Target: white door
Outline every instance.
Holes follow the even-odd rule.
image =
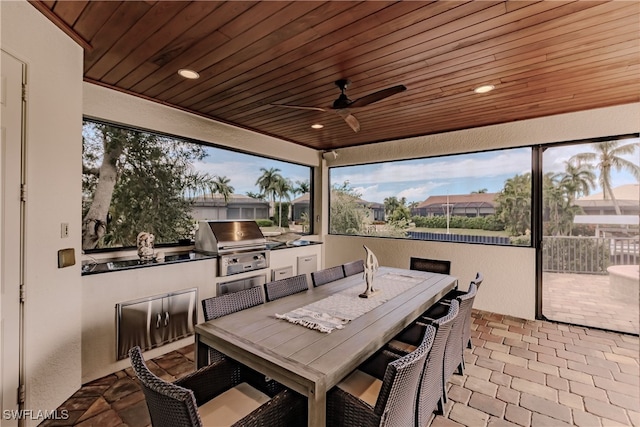
[[[1,382],[0,395],[2,414],[0,425],[4,426],[18,426],[17,418],[6,412],[18,410],[18,390],[20,379],[20,342],[21,314],[20,291],[22,263],[21,234],[21,197],[22,165],[23,111],[22,106],[23,68],[24,64],[2,50],[1,64],[0,99],[0,230],[1,241],[0,248],[0,346],[0,378]]]

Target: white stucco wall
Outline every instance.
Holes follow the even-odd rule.
[[[27,64],[28,91],[26,133],[27,142],[26,165],[27,175],[25,305],[24,337],[25,341],[26,409],[39,410],[53,410],[80,387],[81,346],[80,323],[81,286],[79,264],[62,269],[57,269],[57,250],[72,247],[79,258],[81,242],[81,165],[82,143],[81,135],[82,117],[82,49],[26,1],[1,1],[1,48]],[[69,238],[61,238],[61,223],[69,223]],[[29,420],[26,425],[36,425],[37,421]]]
[[[369,246],[376,254],[381,264],[408,268],[410,256],[452,260],[452,274],[459,277],[461,286],[464,290],[477,271],[483,272],[485,279],[474,306],[480,309],[527,319],[535,318],[535,251],[530,248],[436,242],[408,242],[404,240],[337,236],[326,235],[324,247],[332,249],[324,254],[325,266],[329,267],[364,256],[363,244]],[[553,116],[498,125],[337,150],[339,154],[337,158],[326,161],[329,166],[334,166],[478,151],[501,148],[553,143],[640,132],[640,103]],[[323,200],[325,217],[328,209],[326,194]]]

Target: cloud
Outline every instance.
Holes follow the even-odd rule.
[[[332,169],[332,182],[340,182],[349,181],[352,186],[365,186],[375,182],[398,183],[432,181],[440,178],[449,179],[466,178],[470,179],[500,176],[511,176],[522,173],[523,169],[530,168],[531,153],[529,149],[518,149],[505,151],[454,156],[396,162],[392,162]]]

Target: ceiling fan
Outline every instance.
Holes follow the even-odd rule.
[[[340,89],[341,93],[339,97],[335,100],[331,106],[325,108],[321,107],[291,105],[283,104],[269,104],[274,106],[295,109],[319,111],[324,112],[329,110],[333,110],[344,119],[347,124],[357,133],[360,129],[360,124],[353,114],[351,114],[350,109],[363,107],[386,98],[395,94],[405,91],[406,87],[402,85],[393,86],[364,96],[353,101],[349,99],[346,93],[346,88],[351,82],[346,79],[335,80],[335,85]]]

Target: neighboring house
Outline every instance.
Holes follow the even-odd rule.
[[[371,213],[373,221],[385,221],[385,213],[384,204],[379,203],[375,202],[369,202],[358,198],[357,203],[359,204],[364,208],[368,209]]]
[[[300,221],[302,216],[305,212],[307,215],[310,211],[310,193],[306,193],[291,201],[291,219],[294,221]]]
[[[640,184],[628,184],[617,187],[612,190],[622,215],[640,215]],[[602,191],[599,193],[585,196],[575,200],[575,204],[583,209],[585,215],[616,215],[615,208],[612,200],[604,200]]]
[[[627,236],[638,236],[638,228],[640,224],[640,184],[628,184],[617,187],[612,190],[620,211],[620,216],[616,213],[614,204],[611,199],[603,199],[603,192],[576,199],[575,204],[583,209],[583,214],[576,215],[574,219],[574,224],[588,224],[596,226],[595,233],[596,236],[614,236],[618,235]]]
[[[491,215],[495,213],[496,201],[497,193],[472,193],[474,194],[454,195],[443,195],[431,196],[421,203],[416,207],[412,209],[412,215],[416,215],[428,217],[431,216],[446,216],[448,207],[450,216],[458,216],[475,217]]]
[[[192,201],[192,208],[191,215],[196,220],[225,220],[229,219],[233,220],[242,219],[264,219],[269,218],[269,203],[262,199],[256,199],[245,195],[235,194],[230,195],[228,202],[225,202],[224,197],[219,194],[208,195],[196,197]]]

